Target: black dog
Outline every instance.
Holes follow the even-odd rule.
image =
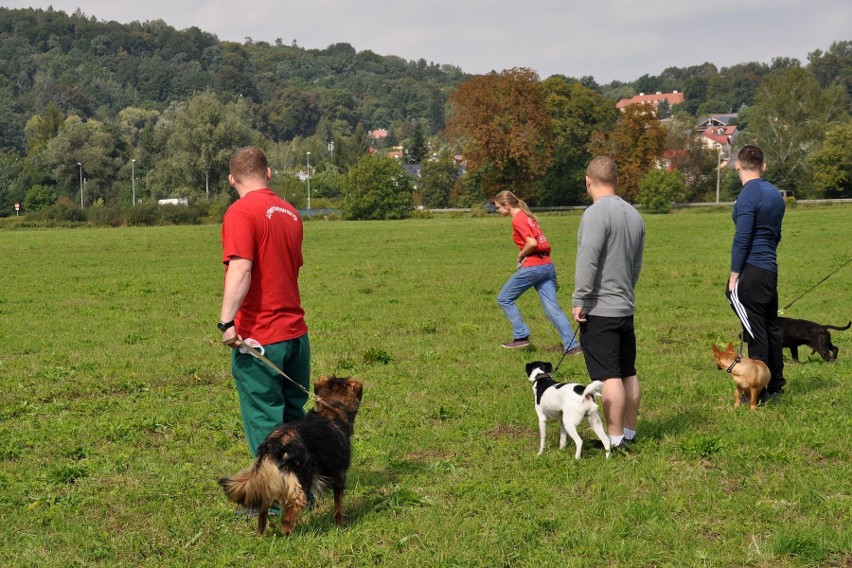
[[[285,535],[291,534],[297,517],[307,504],[309,490],[330,484],[334,493],[335,521],[339,526],[343,521],[342,498],[351,457],[350,439],[353,432],[354,421],[362,396],[362,383],[352,378],[322,377],[316,381],[317,409],[309,411],[304,421],[286,424],[274,429],[259,447],[254,465],[229,478],[223,478],[218,480],[229,500],[258,512],[258,534],[264,534],[270,507],[277,503],[281,508],[281,522]]]
[[[823,325],[807,320],[778,317],[778,322],[781,330],[782,340],[782,346],[790,349],[792,360],[798,363],[798,346],[806,345],[828,362],[836,361],[839,349],[831,341],[831,336],[828,329],[839,330],[849,329],[852,324],[852,320],[844,327]]]

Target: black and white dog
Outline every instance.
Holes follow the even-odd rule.
[[[600,391],[603,385],[602,381],[594,381],[587,386],[576,383],[559,383],[552,378],[552,365],[548,362],[537,361],[526,364],[526,371],[534,392],[535,407],[539,422],[540,442],[539,455],[545,450],[546,422],[549,419],[558,421],[560,426],[560,439],[559,448],[564,449],[569,435],[576,444],[575,460],[581,457],[582,441],[577,431],[577,427],[585,417],[591,427],[603,444],[608,459],[610,452],[610,441],[603,427],[594,395],[600,396]]]

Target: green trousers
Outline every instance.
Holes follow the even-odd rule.
[[[240,353],[238,349],[234,349],[232,357],[232,370],[239,397],[241,414],[248,445],[253,457],[257,456],[257,449],[273,429],[282,424],[300,420],[305,417],[304,406],[309,396],[306,392],[270,368],[263,362],[249,354]],[[310,389],[310,343],[307,333],[299,338],[264,346],[265,356],[283,371],[289,377],[306,389]]]

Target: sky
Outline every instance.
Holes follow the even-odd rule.
[[[193,26],[216,35],[220,40],[242,42],[249,38],[274,44],[277,39],[309,49],[323,49],[334,43],[349,43],[358,51],[370,50],[378,54],[457,66],[467,73],[479,74],[519,67],[532,68],[543,79],[555,73],[578,78],[591,75],[600,85],[616,80],[630,82],[644,75],[658,75],[668,67],[687,67],[710,62],[721,68],[747,62],[771,63],[774,57],[792,57],[807,65],[807,55],[818,49],[825,51],[836,41],[852,40],[852,0],[716,0],[712,2],[693,0],[405,0],[378,2],[341,0],[151,0],[130,2],[125,0],[1,0],[0,5],[9,8],[52,8],[73,14],[78,8],[89,17],[122,23],[162,20],[179,31]]]

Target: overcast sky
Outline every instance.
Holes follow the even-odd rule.
[[[685,67],[711,61],[720,68],[751,61],[770,63],[775,56],[793,57],[807,64],[807,54],[817,49],[827,50],[833,41],[852,40],[852,0],[718,0],[711,2],[692,0],[404,0],[377,2],[346,0],[85,0],[3,0],[0,5],[11,8],[52,6],[71,15],[79,7],[88,17],[123,23],[161,19],[179,30],[195,26],[223,40],[244,42],[246,38],[273,43],[279,38],[288,46],[295,40],[300,47],[322,49],[333,43],[349,43],[358,51],[370,50],[378,54],[459,66],[465,73],[484,73],[518,67],[529,67],[545,78],[555,73],[573,77],[592,76],[602,85],[613,80],[632,81],[643,75],[658,75],[668,67]]]

